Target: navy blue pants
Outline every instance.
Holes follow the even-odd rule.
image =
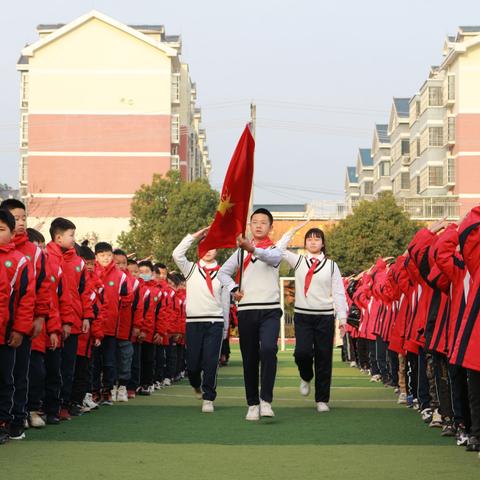
[[[241,354],[242,354],[245,389],[248,406],[258,405],[261,399],[267,402],[271,403],[273,399],[273,391],[277,367],[278,338],[280,327],[281,309],[267,309],[263,310],[244,310],[238,312],[238,324]],[[260,376],[260,394],[258,389]]]
[[[61,357],[61,365],[62,385],[61,394],[62,406],[66,408],[69,406],[71,393],[73,385],[77,350],[78,344],[78,334],[71,334],[64,342]]]
[[[304,381],[309,382],[313,379],[315,369],[315,402],[321,402],[328,403],[330,398],[330,393],[332,374],[333,345],[335,330],[335,319],[333,315],[310,315],[295,313],[294,317],[296,345],[294,355],[297,366],[301,377]]]
[[[106,391],[113,388],[116,378],[116,365],[117,339],[113,336],[105,336],[100,346],[93,349],[93,374],[92,387],[93,391],[98,392],[102,389]]]
[[[133,343],[133,353],[131,369],[131,375],[130,380],[127,386],[128,390],[136,391],[140,384],[141,357],[141,343]]]
[[[163,382],[165,378],[166,366],[166,347],[163,345],[156,345],[155,362],[155,381],[159,382]]]
[[[15,357],[14,377],[15,389],[13,400],[14,400],[12,412],[13,417],[12,422],[14,425],[23,426],[28,414],[27,410],[29,373],[31,340],[28,336],[24,336],[22,343],[16,350]]]
[[[12,348],[6,345],[0,345],[0,422],[10,422],[13,418],[12,411],[13,407],[14,381],[13,373],[15,362],[15,349]]]
[[[188,376],[191,386],[195,388],[201,388],[203,392],[203,399],[206,400],[214,401],[216,397],[216,385],[218,365],[223,337],[223,330],[224,326],[223,321],[219,322],[188,322],[186,325],[186,359]]]

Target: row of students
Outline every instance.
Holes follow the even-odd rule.
[[[85,245],[75,244],[75,225],[67,219],[57,217],[50,226],[51,241],[46,245],[43,236],[33,229],[27,229],[25,206],[19,200],[10,199],[3,202],[0,209],[0,445],[10,439],[24,439],[26,426],[42,427],[48,424],[54,425],[97,407],[97,402],[110,406],[114,400],[127,401],[138,393],[149,396],[153,390],[180,378],[184,369],[185,299],[182,275],[172,273],[167,277],[165,265],[154,265],[150,261],[136,262],[128,259],[125,253],[104,242],[97,243],[94,252]]]
[[[352,348],[349,360],[371,374],[371,381],[394,387],[399,395],[398,402],[419,411],[422,420],[432,427],[439,427],[443,436],[456,437],[457,445],[466,447],[467,451],[480,451],[480,341],[478,260],[480,251],[480,207],[475,207],[459,223],[450,223],[443,220],[435,223],[429,228],[421,228],[412,239],[406,252],[395,259],[379,259],[369,270],[346,282],[350,308],[348,332],[348,343]]]

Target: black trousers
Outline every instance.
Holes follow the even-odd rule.
[[[432,352],[436,386],[439,403],[439,412],[445,421],[453,422],[454,417],[452,401],[452,392],[449,374],[449,364],[446,356],[437,352]]]
[[[214,401],[216,397],[216,385],[218,365],[223,337],[223,322],[188,322],[186,325],[186,357],[188,377],[192,387],[197,388],[202,388],[204,400]]]
[[[155,345],[147,342],[143,342],[141,348],[141,371],[140,384],[144,387],[148,387],[154,383],[154,374],[155,352]]]
[[[170,344],[165,347],[166,363],[165,378],[174,379],[176,375],[177,363],[177,344],[170,338]]]
[[[315,375],[315,401],[327,403],[330,399],[330,392],[332,373],[332,366],[333,348],[335,328],[335,319],[333,315],[310,315],[295,313],[294,318],[296,343],[294,355],[301,379],[309,383]]]
[[[69,406],[74,377],[75,369],[76,356],[78,344],[78,334],[71,334],[65,341],[63,346],[62,353],[61,369],[62,381],[61,397],[62,401],[62,406],[67,407]]]
[[[29,374],[31,340],[28,336],[24,336],[22,343],[16,350],[15,358],[14,377],[15,387],[13,408],[12,411],[13,418],[12,423],[19,426],[23,426],[28,414],[27,410]]]
[[[418,380],[419,376],[418,371],[418,355],[415,354],[408,351],[407,356],[407,382],[406,387],[407,385],[407,394],[412,396],[414,398],[418,398]]]
[[[82,405],[85,396],[89,389],[91,383],[90,378],[91,371],[90,370],[90,359],[85,356],[77,356],[76,359],[75,373],[74,380],[72,388],[71,397],[71,403],[74,403]]]
[[[10,422],[13,418],[12,413],[14,389],[14,380],[13,373],[15,362],[15,349],[12,348],[6,345],[0,345],[0,422]]]
[[[468,370],[468,384],[469,396],[471,419],[471,424],[470,435],[480,438],[480,371]]]
[[[368,340],[364,338],[357,338],[356,341],[357,347],[358,361],[360,368],[365,369],[369,369],[370,367],[369,357]]]
[[[155,381],[159,382],[163,382],[165,378],[166,364],[166,347],[163,345],[157,345],[155,355]]]
[[[265,401],[271,403],[273,399],[273,390],[275,381],[277,366],[278,337],[280,327],[281,309],[268,309],[264,310],[244,310],[238,312],[238,324],[241,354],[242,354],[245,389],[248,406],[259,405],[260,398]],[[259,379],[259,367],[260,371],[260,395],[258,389]]]
[[[470,430],[471,424],[470,408],[468,394],[468,386],[467,369],[455,365],[449,364],[448,367],[452,390],[452,397],[454,420],[455,425],[462,425],[466,428],[467,432]]]
[[[127,390],[136,391],[140,384],[141,360],[141,343],[133,343],[133,354],[131,372],[131,377],[129,382],[127,386]]]

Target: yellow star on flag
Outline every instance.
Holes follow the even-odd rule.
[[[218,212],[223,216],[236,204],[230,202],[231,195],[226,195],[222,198],[218,208]]]

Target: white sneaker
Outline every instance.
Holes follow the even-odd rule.
[[[123,386],[119,386],[117,392],[117,401],[120,402],[128,402],[128,395],[127,391],[126,386],[122,385]]]
[[[154,385],[155,390],[159,390],[163,387],[162,386],[161,382],[157,381],[156,381]]]
[[[355,361],[351,361],[350,363],[350,367],[353,368],[357,367],[357,365]]]
[[[93,401],[93,397],[91,393],[87,393],[83,401],[83,405],[87,407],[91,410],[93,410],[98,409],[98,405],[97,403]]]
[[[201,400],[203,399],[203,393],[201,389],[202,388],[193,388],[196,399]]]
[[[260,416],[263,417],[274,417],[275,415],[272,409],[271,404],[265,401],[261,400],[260,401]]]
[[[111,391],[111,393],[112,401],[115,402],[117,401],[117,388],[115,385]]]
[[[299,391],[300,389],[300,394],[303,396],[308,396],[310,393],[310,382],[305,381],[302,379],[301,378],[300,384]]]
[[[169,378],[165,378],[163,382],[163,386],[167,386],[165,387],[171,386],[171,380]]]
[[[31,427],[36,428],[42,428],[46,426],[45,422],[41,416],[38,411],[31,411],[29,415],[29,423]]]
[[[316,405],[317,412],[321,413],[330,411],[330,409],[327,403],[321,402],[317,402]]]
[[[155,387],[153,384],[148,387],[150,394],[156,393],[155,392]]]
[[[370,382],[377,383],[381,381],[381,376],[379,375],[374,375],[370,378]]]
[[[254,406],[249,406],[247,414],[245,418],[249,421],[256,421],[260,420],[260,406],[258,405],[252,405]]]
[[[397,403],[398,404],[406,404],[407,402],[407,394],[405,393],[400,393]]]
[[[202,408],[202,412],[205,413],[213,413],[214,411],[214,406],[213,401],[205,400],[203,400]]]

